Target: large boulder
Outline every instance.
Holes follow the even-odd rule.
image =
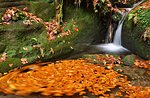
[[[96,41],[95,39],[101,40],[103,38],[100,34],[101,28],[101,24],[99,20],[95,14],[88,12],[86,12],[80,8],[68,7],[66,9],[65,7],[64,20],[64,30],[70,30],[71,34],[67,36],[63,37],[57,37],[56,39],[52,40],[48,40],[47,36],[47,32],[43,24],[34,22],[33,23],[32,25],[25,25],[22,20],[8,24],[1,24],[0,27],[0,56],[1,58],[5,58],[4,62],[0,61],[0,72],[3,73],[8,71],[17,67],[20,67],[30,63],[33,63],[41,61],[48,61],[56,59],[60,59],[68,56],[75,53],[79,53],[87,49],[87,44],[90,44]],[[55,14],[55,7],[53,3],[49,4],[50,3],[40,2],[34,1],[36,2],[28,2],[29,11],[33,13],[44,20],[45,21],[51,21]],[[2,57],[5,56],[7,57]]]
[[[10,8],[15,6],[15,7],[23,9],[21,8],[23,8],[27,6],[29,6],[29,2],[26,1],[28,0],[0,0],[0,23],[1,21],[2,16],[6,9]]]
[[[134,53],[145,59],[150,59],[150,5],[149,7],[150,0],[148,0],[146,1],[140,5],[138,6],[134,9],[128,14],[123,26],[122,35],[122,45],[133,52]]]
[[[54,3],[50,3],[45,0],[38,0],[40,1],[36,0],[32,1],[34,0],[0,0],[0,22],[3,14],[6,10],[7,9],[12,7],[16,7],[20,9],[22,9],[26,7],[28,7],[30,11],[31,12],[35,15],[45,20],[45,21],[49,21],[50,19],[51,18],[55,16],[55,6],[54,8],[55,4]]]

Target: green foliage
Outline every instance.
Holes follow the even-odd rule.
[[[139,22],[141,23],[143,27],[147,27],[150,26],[150,19],[149,21],[150,17],[150,10],[144,10],[142,7],[135,12],[137,13]]]
[[[132,11],[132,12],[128,14],[128,21],[132,21],[134,24],[135,25],[136,24],[139,28],[144,29],[145,29],[144,32],[140,30],[141,31],[141,35],[140,33],[136,38],[137,39],[139,39],[139,37],[144,41],[148,43],[146,44],[149,44],[150,36],[150,28],[149,30],[150,24],[150,19],[149,21],[150,17],[150,10],[146,9],[143,9],[143,7],[138,7],[137,9]],[[134,34],[133,32],[132,34]],[[133,39],[135,39],[134,37]]]
[[[31,38],[31,45],[35,45],[40,44],[37,39],[38,38]]]
[[[25,54],[25,53],[30,52],[33,50],[32,46],[26,46],[24,47],[19,50],[19,53],[21,53],[21,54]],[[25,48],[27,48],[25,49]],[[27,50],[26,50],[27,49]]]
[[[6,52],[7,56],[10,57],[14,57],[12,56],[16,55],[16,50],[10,50]]]
[[[128,21],[134,18],[132,17],[135,17],[135,14],[131,13],[129,14],[128,15]]]
[[[137,24],[138,20],[138,14],[136,13],[131,13],[129,14],[128,15],[128,21],[132,20],[134,24]]]
[[[0,72],[3,73],[8,71],[17,67],[21,67],[22,65],[20,58],[7,58],[7,62],[1,62],[0,65]],[[13,66],[11,67],[8,65],[11,64],[13,64]],[[13,62],[14,63],[12,63],[12,62]]]
[[[122,15],[120,13],[116,13],[112,15],[112,19],[115,21],[117,21],[121,20]]]
[[[73,20],[70,21],[65,25],[64,30],[65,32],[70,29],[73,30]]]
[[[150,25],[150,19],[149,21],[150,17],[150,10],[144,9],[142,8],[144,7],[139,7],[141,8],[137,8],[139,9],[135,11],[134,15],[136,15],[136,19],[138,22],[138,26],[140,24],[141,27],[146,29],[145,30],[141,35],[140,35],[142,39],[142,40],[147,42],[147,44],[149,44],[150,36],[150,27],[149,29]]]
[[[128,49],[132,51],[136,54],[143,58],[148,59],[150,59],[150,45],[146,44],[148,43],[143,41],[143,37],[141,37],[143,33],[145,30],[144,26],[143,28],[141,24],[141,23],[138,22],[136,25],[133,25],[132,21],[129,21],[125,20],[123,27],[123,31],[122,33],[123,39],[122,43],[123,42],[122,44],[123,46],[128,48]],[[133,11],[135,11],[134,9]]]
[[[128,15],[128,21],[132,20],[137,23],[138,22],[142,24],[141,26],[145,27],[144,28],[149,26],[150,24],[149,18],[150,16],[149,17],[150,11],[148,10],[144,10],[141,6],[139,9],[129,14]]]

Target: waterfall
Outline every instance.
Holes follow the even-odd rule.
[[[116,29],[114,38],[113,43],[116,45],[121,45],[121,36],[122,28],[125,18],[127,14],[132,8],[127,8],[126,7],[125,12],[122,13],[122,19],[119,21],[117,29]]]
[[[125,8],[125,12],[122,13],[122,19],[119,21],[117,29],[115,32],[115,35],[113,40],[113,44],[117,45],[121,45],[121,39],[122,27],[127,14],[134,8],[143,2],[145,0],[141,0],[141,1],[135,4],[134,4],[132,8]]]
[[[119,54],[130,53],[130,51],[122,46],[121,45],[121,39],[122,27],[125,19],[127,15],[130,11],[131,10],[143,2],[145,0],[143,0],[139,2],[135,4],[134,4],[132,8],[125,8],[125,11],[121,13],[122,15],[122,19],[119,21],[118,26],[115,32],[114,38],[112,43],[108,43],[96,45],[92,45],[93,50],[94,49],[93,53],[108,53],[112,54],[116,53],[114,54]],[[113,32],[110,30],[112,29],[111,25],[109,29],[108,27],[108,31],[110,31],[107,35],[111,35],[113,34],[108,34]],[[107,37],[108,38],[110,37],[108,36],[107,36],[106,39],[107,43],[108,41]]]

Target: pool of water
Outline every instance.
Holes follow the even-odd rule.
[[[123,54],[130,53],[130,51],[129,50],[125,48],[120,45],[112,44],[114,43],[110,43],[108,44],[102,44],[96,45],[92,45],[91,48],[95,48],[94,49],[98,51],[96,52],[102,53],[115,54]]]

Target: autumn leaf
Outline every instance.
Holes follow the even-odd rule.
[[[74,28],[74,29],[77,33],[79,30],[78,28]]]
[[[26,58],[21,58],[22,65],[23,64],[27,64],[28,62]]]

